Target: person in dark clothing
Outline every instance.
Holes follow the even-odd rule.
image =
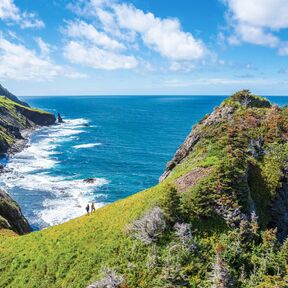
[[[90,211],[89,202],[86,207],[87,215],[89,215],[89,209]]]

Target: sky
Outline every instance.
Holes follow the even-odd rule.
[[[282,0],[170,0],[40,0],[0,0],[0,83],[17,95],[33,96],[50,95],[227,95],[244,88],[260,95],[288,95],[288,0]]]

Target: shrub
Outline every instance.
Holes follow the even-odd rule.
[[[134,237],[139,240],[146,244],[151,244],[152,242],[156,242],[159,236],[163,233],[166,228],[166,222],[165,218],[164,213],[161,208],[157,207],[155,207],[149,211],[140,219],[135,221],[135,222],[128,226],[128,232],[132,233],[133,237]]]
[[[222,254],[224,250],[224,248],[221,244],[216,247],[216,258],[213,267],[212,288],[224,288],[235,287],[234,284],[233,278],[230,273],[228,269],[227,265],[222,258]]]
[[[123,276],[117,274],[114,270],[110,269],[107,269],[103,271],[103,278],[90,285],[86,288],[120,288],[124,281],[124,280]]]
[[[176,223],[174,226],[175,233],[179,240],[180,240],[182,247],[183,247],[191,251],[192,250],[194,249],[195,245],[193,241],[193,237],[191,229],[191,224],[183,223]]]
[[[179,208],[180,206],[180,198],[177,190],[176,187],[175,187],[171,185],[167,185],[166,191],[162,198],[160,200],[160,206],[163,210],[164,213],[166,217],[169,222],[173,223],[181,217]]]

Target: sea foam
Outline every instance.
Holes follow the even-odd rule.
[[[80,149],[91,148],[98,146],[100,146],[103,144],[101,143],[86,143],[88,144],[83,144],[72,146],[76,149]]]
[[[60,146],[70,141],[74,141],[77,137],[81,137],[81,134],[86,132],[88,120],[82,118],[78,119],[65,120],[65,123],[48,127],[40,128],[35,134],[29,142],[27,148],[10,159],[5,169],[7,172],[0,175],[0,180],[5,188],[13,195],[13,191],[21,190],[47,194],[43,202],[38,205],[35,213],[36,217],[28,220],[35,226],[41,228],[62,223],[85,213],[85,207],[89,201],[96,201],[96,207],[102,207],[105,203],[97,200],[100,196],[103,202],[104,195],[95,193],[98,188],[108,183],[107,179],[101,178],[96,178],[90,183],[83,181],[85,179],[77,179],[77,175],[72,176],[54,175],[50,172],[57,165],[61,165],[61,160],[58,159]],[[75,149],[93,147],[102,144],[98,143],[92,143],[88,144],[76,145]]]

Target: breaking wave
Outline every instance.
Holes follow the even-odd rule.
[[[35,209],[33,211],[33,215],[28,215],[29,222],[36,228],[43,228],[62,223],[68,220],[84,214],[86,204],[92,200],[96,202],[96,207],[100,207],[104,205],[103,198],[105,199],[105,195],[97,193],[98,188],[108,183],[108,180],[101,178],[95,178],[88,183],[79,178],[79,175],[63,175],[63,173],[55,173],[57,166],[61,166],[61,151],[63,145],[69,143],[73,144],[82,134],[87,132],[88,120],[82,118],[67,120],[63,124],[55,125],[51,127],[44,127],[35,132],[24,150],[11,158],[5,168],[6,173],[0,174],[0,180],[5,189],[13,196],[13,193],[23,193],[28,197],[36,197],[40,199],[40,203],[36,201]],[[77,149],[93,147],[102,144],[98,143],[71,146]],[[22,209],[25,210],[25,205],[30,205],[26,203]],[[97,201],[98,197],[103,201]]]

